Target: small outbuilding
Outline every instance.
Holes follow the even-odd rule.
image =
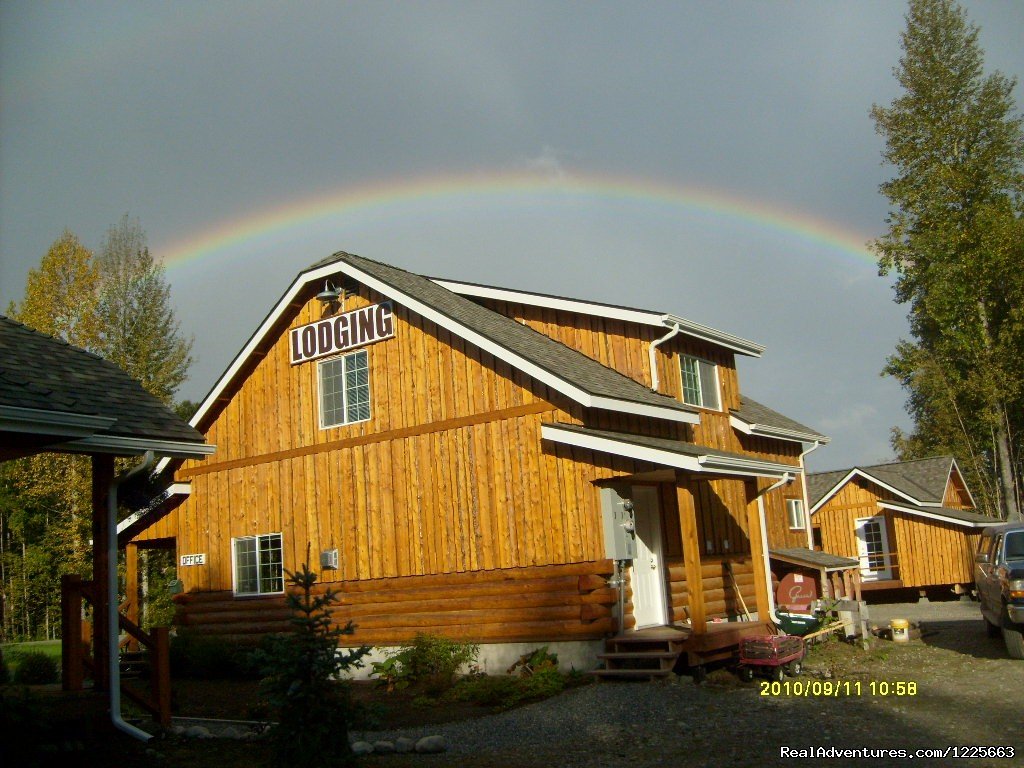
[[[859,560],[863,590],[948,587],[960,592],[973,581],[973,556],[981,530],[1000,521],[976,512],[975,503],[954,457],[939,457],[852,468],[808,475],[808,492],[815,546],[827,552]]]

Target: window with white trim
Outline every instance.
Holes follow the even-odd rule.
[[[806,522],[803,499],[787,499],[786,504],[789,527],[792,530],[802,530],[806,527]]]
[[[318,365],[320,412],[320,427],[326,428],[370,420],[370,395],[368,363],[368,352],[363,350],[353,353],[322,361]]]
[[[690,405],[716,410],[720,410],[719,387],[717,365],[694,356],[682,355],[680,359],[680,365],[682,384],[683,401]]]
[[[282,535],[277,533],[263,535],[232,538],[233,557],[234,595],[255,595],[280,593],[284,591],[282,556]]]

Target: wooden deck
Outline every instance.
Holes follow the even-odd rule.
[[[635,643],[652,642],[665,642],[687,654],[687,665],[691,667],[699,667],[709,662],[727,659],[737,655],[740,642],[743,638],[752,636],[776,634],[774,623],[753,621],[751,622],[708,622],[705,633],[694,633],[691,627],[683,625],[652,627],[625,633],[619,637]]]

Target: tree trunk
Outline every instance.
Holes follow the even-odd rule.
[[[995,438],[999,469],[999,483],[1001,487],[1007,521],[1017,521],[1022,519],[1020,507],[1019,507],[1008,434],[1004,425],[1001,423],[996,427]]]

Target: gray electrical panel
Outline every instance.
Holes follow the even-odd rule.
[[[601,503],[606,557],[615,560],[633,560],[636,556],[636,549],[632,503],[618,488],[606,487],[601,489]]]

